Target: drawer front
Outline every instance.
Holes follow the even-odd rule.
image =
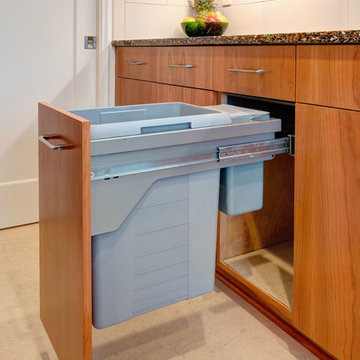
[[[360,110],[360,49],[359,45],[330,45],[326,46],[297,46],[297,101],[305,103],[322,105],[356,110]]]
[[[172,84],[207,89],[211,89],[212,85],[212,73],[213,63],[212,59],[213,49],[212,47],[187,47],[166,47],[158,48],[158,78],[160,82]]]
[[[218,91],[235,93],[291,101],[295,101],[295,46],[238,46],[234,47],[226,46],[214,47],[214,85],[213,89]]]
[[[145,104],[159,102],[183,102],[201,106],[217,105],[217,94],[212,91],[189,88],[164,84],[152,83],[152,82],[130,79],[122,78],[118,77],[116,81],[115,102],[116,106],[125,105]]]
[[[156,85],[155,83],[130,79],[122,78],[118,77],[120,78],[116,78],[115,89],[115,106],[127,105],[148,104],[157,102]]]
[[[208,106],[217,104],[217,93],[212,91],[197,89],[183,87],[163,84],[157,84],[157,98],[158,102],[183,102],[195,105],[202,106]]]
[[[116,76],[118,76],[143,80],[151,80],[156,81],[156,55],[157,49],[153,47],[118,47],[116,51]]]

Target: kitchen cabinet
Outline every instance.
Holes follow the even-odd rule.
[[[296,88],[297,98],[297,102],[356,110],[360,110],[360,48],[356,45],[342,45],[320,46],[311,45],[313,46],[297,46],[297,84]]]
[[[180,101],[201,105],[212,105],[224,100],[230,104],[267,109],[283,120],[282,136],[296,135],[295,157],[283,154],[264,164],[264,193],[262,209],[232,217],[219,211],[216,276],[242,296],[321,358],[360,359],[360,343],[357,336],[360,330],[360,317],[358,313],[360,302],[360,247],[359,243],[360,191],[360,114],[358,80],[360,63],[358,45],[310,45],[187,47],[117,47],[116,52],[116,105],[126,105],[157,102]],[[88,165],[85,160],[82,170],[74,184],[63,183],[61,191],[71,197],[70,185],[76,187],[78,196],[73,209],[58,208],[53,216],[62,218],[65,224],[69,224],[69,248],[80,265],[64,273],[64,285],[73,272],[76,276],[70,279],[81,293],[72,317],[42,314],[42,319],[50,328],[49,335],[53,343],[72,348],[74,342],[74,358],[90,359],[91,338],[89,316],[91,300],[91,265],[83,261],[89,258],[87,243],[90,237],[85,219],[86,213],[90,211],[86,199],[88,192]],[[86,126],[74,115],[70,123],[74,125],[66,135],[78,151],[78,161],[90,150],[85,147],[87,130],[83,128],[83,136],[76,137],[77,128]],[[258,283],[251,277],[258,266],[273,266],[277,277],[274,289],[265,284]],[[40,243],[40,250],[44,255],[60,246],[55,228],[40,226],[40,235],[54,237],[53,249],[48,249]],[[41,216],[51,216],[51,195],[43,196],[39,201],[46,210]],[[43,132],[55,133],[54,120],[61,124],[65,115],[57,115],[56,119],[49,118],[48,127],[41,128]],[[63,334],[75,319],[83,338]],[[41,282],[50,288],[54,282],[51,274],[41,270]],[[40,148],[40,163],[53,162]],[[42,293],[42,306],[52,302],[51,296]],[[250,265],[242,272],[237,265],[240,260]],[[52,174],[43,174],[42,187],[47,187],[46,179]],[[76,162],[69,169],[79,168]],[[66,167],[54,162],[52,166]],[[71,219],[65,215],[67,211],[72,215]],[[45,270],[47,265],[43,263],[40,268]],[[55,329],[57,321],[61,332]]]
[[[360,112],[343,110],[310,105],[298,104],[296,110],[296,151],[295,184],[295,255],[294,324],[299,330],[333,355],[340,359],[360,359],[360,317],[359,313],[360,301],[360,244],[359,240],[360,228],[359,216],[360,208]]]
[[[212,82],[199,81],[195,84],[169,76],[159,75],[158,79],[169,84],[177,83],[214,91],[220,94],[235,94],[251,96],[250,100],[242,100],[240,105],[256,103],[253,97],[266,98],[277,103],[282,100],[295,106],[295,134],[296,144],[295,159],[283,154],[264,164],[264,204],[261,210],[235,216],[219,213],[217,268],[218,276],[270,316],[276,315],[279,323],[310,348],[308,338],[329,354],[340,359],[360,359],[360,343],[356,336],[360,329],[360,320],[356,310],[360,304],[359,272],[358,267],[360,250],[357,241],[359,232],[358,219],[360,214],[359,201],[359,170],[360,114],[356,110],[360,110],[359,76],[360,72],[359,45],[296,46],[217,46],[212,49],[213,63],[207,66],[213,69]],[[288,250],[291,255],[284,258],[279,269],[282,279],[289,283],[285,286],[287,301],[250,281],[248,275],[239,273],[231,260],[254,254],[252,266],[263,265],[270,260],[262,250],[276,251],[276,245],[289,244]],[[188,63],[178,58],[183,48],[161,48],[163,63],[169,62],[173,54],[179,64]],[[326,358],[326,352],[312,348],[318,356]],[[182,57],[189,57],[190,48]],[[199,52],[206,53],[199,47]]]

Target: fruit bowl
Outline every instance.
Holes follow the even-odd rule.
[[[183,22],[182,21],[181,26],[186,35],[190,37],[205,36],[219,36],[223,34],[227,28],[229,23],[225,22]]]

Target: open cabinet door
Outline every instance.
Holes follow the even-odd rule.
[[[92,320],[91,285],[91,238],[90,217],[91,195],[90,170],[90,125],[89,121],[45,103],[39,103],[39,136],[52,135],[44,138],[39,143],[39,168],[40,252],[40,315],[41,319],[59,359],[70,360],[91,359],[92,346],[91,342]],[[66,145],[58,147],[59,143]]]

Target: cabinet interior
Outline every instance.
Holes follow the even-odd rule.
[[[220,211],[219,216],[219,248],[218,261],[226,268],[231,269],[237,280],[250,282],[259,290],[269,295],[289,309],[293,309],[293,280],[294,276],[293,257],[294,222],[294,157],[287,154],[282,154],[269,161],[265,161],[264,170],[263,207],[259,210],[239,215],[230,216]],[[282,119],[282,131],[276,134],[276,137],[284,137],[290,134],[294,134],[295,107],[293,103],[273,101],[262,99],[242,96],[228,95],[223,102],[239,106],[269,111],[271,116]]]

